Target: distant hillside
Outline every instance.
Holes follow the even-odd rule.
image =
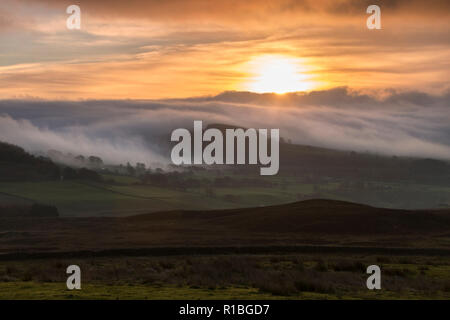
[[[284,143],[280,143],[280,172],[292,175],[301,175],[308,174],[318,176],[322,176],[333,177],[342,179],[377,180],[397,182],[410,181],[424,183],[441,184],[450,185],[450,167],[449,163],[441,160],[412,158],[378,155],[367,153],[359,153],[351,151],[342,151],[310,146],[306,146]]]
[[[0,143],[0,181],[31,180],[54,179],[59,178],[59,167],[49,160],[41,157],[36,157],[26,152],[21,148],[17,146],[1,142]]]
[[[350,150],[340,150],[307,145],[301,145],[293,143],[283,137],[283,132],[280,132],[280,166],[279,175],[308,177],[316,181],[328,177],[347,180],[379,180],[397,182],[402,182],[406,181],[429,184],[450,185],[450,162],[434,159],[392,156],[372,153],[357,152]],[[177,142],[170,142],[170,132],[159,136],[151,137],[152,141],[163,157],[170,159],[170,154],[173,147]],[[218,123],[204,124],[204,130],[212,128],[219,129],[224,135],[226,129],[247,128],[237,125]],[[259,175],[259,166],[240,165],[227,168]],[[204,147],[210,143],[205,141]],[[187,128],[193,134],[192,128]]]
[[[387,182],[402,182],[406,181],[429,184],[450,185],[450,166],[449,162],[433,159],[412,158],[380,155],[372,153],[365,153],[332,149],[313,146],[294,144],[283,138],[281,131],[280,144],[280,166],[279,175],[307,177],[319,182],[322,178],[331,177],[337,179],[366,181],[371,180],[381,180]],[[161,138],[159,144],[165,157],[170,157],[171,147],[176,143],[169,143],[170,135]],[[224,133],[226,129],[245,128],[234,125],[214,123],[206,125],[204,129],[215,128]],[[259,173],[259,166],[235,166],[231,169],[253,173]]]
[[[288,204],[275,206],[211,211],[175,211],[150,214],[130,217],[131,220],[138,219],[144,224],[163,220],[181,224],[201,225],[205,228],[216,226],[220,226],[233,230],[238,230],[247,232],[280,233],[292,233],[358,235],[399,235],[403,234],[422,235],[433,233],[450,233],[450,210],[425,211],[399,210],[378,208],[347,202],[331,200],[309,200]]]
[[[95,172],[86,168],[76,169],[64,166],[59,166],[48,158],[35,156],[28,153],[23,149],[17,146],[2,142],[0,142],[0,181],[30,181],[53,180],[59,180],[62,176],[66,179],[76,179],[99,180],[100,176]]]

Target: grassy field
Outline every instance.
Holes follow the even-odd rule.
[[[117,285],[89,284],[82,287],[82,290],[68,290],[65,283],[13,282],[0,283],[0,300],[21,300],[25,299],[40,300],[61,300],[65,299],[102,300],[186,300],[212,299],[225,300],[239,299],[240,300],[246,299],[250,300],[267,299],[275,298],[269,294],[262,294],[255,289],[243,288],[224,288],[217,290],[176,287],[148,286],[142,285]]]
[[[124,216],[157,211],[180,209],[191,209],[202,210],[265,206],[292,202],[312,198],[324,198],[356,202],[390,208],[411,208],[413,198],[415,208],[447,207],[450,202],[450,188],[446,186],[376,182],[368,182],[361,186],[348,185],[335,181],[322,181],[318,183],[310,183],[291,177],[257,177],[255,181],[246,186],[245,178],[231,174],[224,176],[240,186],[215,186],[213,180],[218,177],[211,173],[201,171],[193,176],[199,182],[186,188],[176,188],[168,186],[158,186],[141,183],[136,177],[108,174],[102,175],[103,182],[72,181],[0,182],[0,204],[23,203],[26,199],[56,206],[62,216]]]
[[[189,299],[193,300],[200,299],[450,299],[450,262],[448,258],[425,257],[405,257],[354,255],[227,255],[211,256],[135,257],[101,258],[66,260],[10,261],[3,263],[0,269],[0,299]],[[70,264],[80,265],[82,272],[82,290],[68,291],[65,285],[65,268]],[[370,264],[380,265],[382,272],[382,289],[374,291],[368,290],[365,285],[366,276],[365,269]]]
[[[185,208],[197,209],[230,208],[234,205],[219,198],[209,198],[198,192],[183,192],[150,186],[134,185],[110,185],[106,183],[96,184],[72,181],[45,181],[41,182],[16,182],[0,183],[0,192],[5,192],[19,197],[2,196],[0,200],[5,199],[4,203],[24,202],[20,197],[56,206],[62,216],[123,216],[149,212]]]
[[[205,189],[201,187],[182,191],[148,185],[134,184],[132,177],[119,177],[120,184],[102,183],[89,183],[70,181],[16,182],[0,183],[0,191],[55,206],[59,209],[61,216],[121,216],[149,212],[176,209],[223,209],[247,206],[255,206],[285,203],[296,200],[294,194],[298,189],[309,190],[308,186],[299,186],[287,192],[280,189],[250,187],[236,188],[216,188],[213,195],[205,193]],[[17,198],[2,196],[0,203],[24,201]]]

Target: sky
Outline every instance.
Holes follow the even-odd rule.
[[[225,1],[191,0],[1,0],[0,8],[0,99],[84,100],[89,99],[159,99],[213,96],[225,91],[278,92],[327,90],[337,87],[348,87],[360,92],[381,95],[391,92],[419,91],[431,94],[445,94],[449,89],[450,59],[450,2],[446,0],[417,1],[411,0],[368,1],[364,0],[282,0],[278,1],[234,0]],[[366,26],[367,14],[366,9],[372,3],[381,7],[381,30],[369,30]],[[75,3],[81,7],[81,30],[68,30],[66,7]]]
[[[450,160],[450,1],[446,0],[244,0],[213,1],[200,0],[0,0],[0,140],[20,145],[30,151],[54,149],[66,152],[98,155],[113,163],[164,162],[154,141],[177,127],[191,127],[193,120],[258,128],[280,128],[280,135],[296,143],[381,154],[426,157]],[[369,30],[366,25],[368,5],[377,4],[381,9],[381,30]],[[68,30],[66,8],[74,3],[81,8],[81,30]]]

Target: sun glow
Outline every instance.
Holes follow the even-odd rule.
[[[274,93],[281,94],[289,92],[304,91],[312,89],[314,86],[306,73],[306,69],[299,59],[283,56],[270,56],[262,56],[255,58],[249,62],[249,68],[252,75],[246,85],[246,89],[253,92],[262,93]]]

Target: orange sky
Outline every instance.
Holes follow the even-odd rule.
[[[0,99],[36,97],[46,99],[143,99],[176,98],[217,94],[228,90],[273,91],[277,92],[310,90],[342,86],[365,90],[410,89],[432,92],[442,92],[449,89],[450,59],[450,1],[417,1],[413,0],[367,1],[346,0],[326,1],[292,0],[270,1],[222,1],[186,0],[148,1],[140,0],[118,1],[91,0],[87,1],[1,0],[0,8]],[[82,27],[80,31],[66,30],[66,6],[77,3],[82,9]],[[367,30],[365,9],[370,4],[379,4],[382,11],[382,30]]]

